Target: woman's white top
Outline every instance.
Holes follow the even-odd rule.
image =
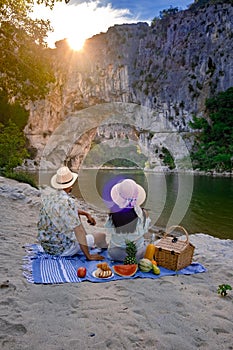
[[[135,242],[137,249],[140,249],[144,244],[144,234],[148,231],[151,220],[149,217],[144,218],[143,212],[141,208],[142,207],[136,206],[134,209],[138,217],[138,219],[136,227],[135,232],[131,233],[117,233],[114,225],[113,224],[111,217],[108,218],[105,224],[106,229],[107,227],[107,232],[110,236],[109,248],[118,247],[125,248],[126,246],[126,240],[129,240]]]

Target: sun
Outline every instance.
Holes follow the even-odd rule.
[[[83,5],[77,6],[68,6],[63,3],[56,3],[52,11],[42,5],[34,4],[34,12],[30,15],[34,19],[40,18],[46,20],[48,19],[53,29],[51,32],[48,32],[46,41],[48,46],[51,48],[56,48],[55,42],[61,40],[66,39],[68,44],[72,50],[78,51],[82,50],[85,41],[91,34],[95,33],[95,27],[93,27],[88,23],[87,18],[90,18],[90,9]]]
[[[75,51],[80,51],[82,50],[86,40],[87,39],[83,37],[78,34],[72,34],[74,35],[69,35],[69,38],[68,36],[67,41],[71,49]]]

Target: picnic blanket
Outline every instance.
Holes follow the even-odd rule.
[[[94,272],[97,268],[96,265],[98,261],[87,261],[84,255],[81,254],[73,257],[66,257],[52,256],[43,252],[43,248],[39,245],[35,244],[25,245],[26,253],[27,254],[24,258],[23,269],[23,274],[29,282],[37,284],[52,284],[76,282],[88,281],[97,283],[114,281],[123,279],[146,278],[156,279],[164,276],[181,275],[189,275],[204,272],[206,271],[205,267],[196,262],[193,263],[187,267],[177,271],[170,270],[160,267],[160,274],[156,275],[151,272],[143,272],[138,270],[134,276],[130,277],[122,277],[114,273],[111,278],[105,279],[99,279],[94,276]],[[85,278],[79,278],[77,275],[77,269],[82,266],[86,266],[87,271]],[[105,257],[104,261],[108,262],[110,267],[121,263],[115,262],[110,260],[107,251],[100,252]],[[93,253],[98,251],[92,250]]]

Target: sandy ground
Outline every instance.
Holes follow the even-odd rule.
[[[161,350],[226,349],[233,349],[233,290],[225,298],[217,294],[218,285],[225,283],[233,285],[233,241],[217,239],[203,234],[191,235],[190,239],[196,248],[193,260],[202,264],[209,270],[204,273],[188,276],[170,276],[155,280],[145,279],[124,280],[93,284],[89,282],[53,285],[37,285],[28,283],[22,274],[22,259],[25,254],[24,244],[36,242],[36,225],[40,200],[38,192],[27,185],[19,184],[14,181],[0,178],[0,242],[0,349],[33,350],[104,349],[157,349]],[[101,229],[104,218],[97,215],[97,229]],[[88,231],[95,229],[88,226]]]

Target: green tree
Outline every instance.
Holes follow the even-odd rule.
[[[179,8],[177,7],[173,7],[171,5],[169,9],[165,9],[161,11],[160,12],[158,17],[154,17],[152,21],[151,22],[151,26],[152,28],[155,27],[159,20],[169,17],[169,16],[177,14],[179,12]]]
[[[21,165],[23,161],[28,155],[26,148],[26,140],[24,135],[22,131],[20,131],[16,124],[10,121],[5,127],[3,124],[0,124],[0,167],[6,172],[13,170],[16,166]]]
[[[6,125],[9,121],[10,120],[16,124],[19,128],[20,130],[24,130],[23,129],[27,123],[29,112],[24,109],[18,102],[13,103],[9,103],[7,94],[2,91],[0,91],[0,119],[0,123]]]
[[[194,168],[199,168],[203,170],[209,170],[214,169],[220,171],[232,169],[233,157],[233,86],[224,92],[220,92],[217,96],[206,100],[206,105],[207,119],[194,117],[190,125],[194,129],[199,131],[195,145],[194,150],[191,154]]]
[[[160,12],[160,18],[162,19],[170,16],[175,14],[179,12],[179,11],[178,7],[173,7],[171,5],[169,9],[165,9],[161,11]]]
[[[33,8],[34,0],[0,0],[0,48],[1,52],[0,59],[0,73],[1,75],[0,90],[5,91],[9,97],[18,100],[24,104],[29,100],[35,99],[44,95],[48,88],[48,83],[54,80],[53,70],[51,65],[50,50],[46,49],[45,39],[48,31],[51,29],[48,21],[40,20],[32,20],[29,15]],[[56,1],[60,2],[63,0],[37,0],[37,3],[52,7]]]

